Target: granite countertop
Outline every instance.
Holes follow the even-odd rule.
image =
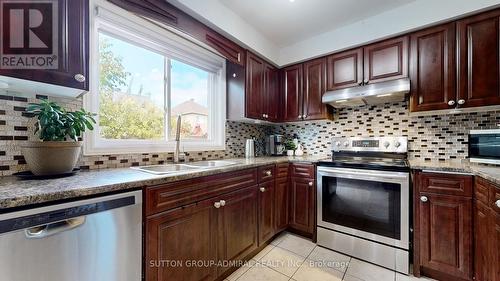
[[[500,186],[500,166],[490,166],[474,163],[472,163],[467,160],[432,161],[414,160],[410,160],[409,163],[412,169],[424,170],[439,171],[450,172],[469,173],[483,178]]]
[[[260,157],[247,159],[243,158],[225,159],[224,160],[236,162],[238,164],[219,168],[203,169],[168,175],[155,175],[129,168],[108,169],[98,170],[83,171],[73,176],[64,178],[41,180],[21,180],[13,176],[0,178],[0,210],[17,207],[22,207],[35,204],[45,203],[53,201],[71,199],[104,193],[137,189],[147,186],[162,184],[191,178],[211,175],[226,172],[256,167],[268,164],[282,163],[287,162],[304,162],[313,163],[325,158],[327,156],[303,156],[299,157]]]

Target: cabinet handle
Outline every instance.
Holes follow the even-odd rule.
[[[496,207],[500,208],[500,199],[495,202]]]
[[[313,182],[309,182],[308,184],[311,188],[314,184]]]
[[[301,119],[302,117],[302,115],[300,115],[299,114],[298,119]]]
[[[368,85],[370,81],[368,80],[367,80],[362,84],[364,85]]]
[[[266,171],[266,175],[269,176],[273,175],[272,174],[272,172],[270,171]]]
[[[80,74],[76,74],[74,77],[77,82],[84,82],[86,81],[86,77],[84,75]]]
[[[421,196],[420,199],[422,202],[427,202],[428,201],[428,197],[424,196]]]
[[[461,105],[465,104],[465,100],[464,99],[460,99],[459,101],[458,99],[458,104]]]
[[[218,209],[219,208],[221,207],[221,203],[219,202],[215,202],[214,205],[214,207]]]
[[[220,201],[220,206],[225,206],[226,205],[226,201],[224,200],[220,200],[219,203]]]
[[[361,82],[357,85],[360,86],[364,85],[363,84],[363,82]]]
[[[454,100],[450,100],[448,103],[449,106],[451,106],[455,105],[455,101]]]
[[[240,62],[241,60],[241,53],[238,53],[237,56],[237,61]]]
[[[265,192],[267,190],[263,187],[262,186],[259,190],[262,192]]]
[[[264,119],[266,115],[264,114],[262,114],[262,116]]]
[[[307,117],[307,115],[303,115],[303,118],[306,119]]]

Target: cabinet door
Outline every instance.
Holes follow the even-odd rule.
[[[314,179],[292,177],[290,185],[290,209],[289,226],[294,229],[312,235],[314,231],[314,215],[315,211],[314,206],[314,183]]]
[[[279,106],[281,105],[279,95],[279,79],[278,70],[274,67],[266,63],[265,70],[265,87],[262,108],[264,108],[266,116],[265,119],[272,122],[275,122],[279,120]]]
[[[53,33],[51,25],[45,25],[42,21],[41,29],[37,29],[34,35],[43,44],[50,47],[52,43],[52,36],[57,35],[57,39],[53,48],[57,49],[56,69],[10,69],[0,68],[0,75],[58,85],[77,89],[88,90],[89,86],[88,64],[89,56],[89,4],[88,0],[58,0],[57,15],[57,26],[54,26],[58,33]],[[20,53],[29,55],[35,53],[40,55],[40,50],[30,49],[28,43],[19,48],[13,48],[12,52],[18,54]],[[37,34],[46,34],[50,34],[49,38],[40,39]],[[38,10],[40,4],[32,3],[32,9]],[[23,4],[23,10],[27,12],[30,4]],[[28,38],[27,33],[25,38]]]
[[[186,207],[158,214],[147,219],[145,229],[146,232],[145,237],[146,259],[145,272],[147,281],[179,280],[180,281],[200,281],[215,280],[217,276],[215,267],[191,267],[185,266],[185,262],[194,260],[207,261],[207,262],[217,260],[217,252],[216,248],[217,238],[217,212],[213,200],[207,200],[197,204],[193,204]],[[156,264],[162,261],[178,261],[182,262],[184,266],[176,266],[173,264]]]
[[[426,276],[442,279],[442,275],[452,278],[467,280],[472,279],[472,199],[466,197],[420,193],[420,196],[425,196],[427,201],[418,200],[420,214],[418,216],[420,239],[420,269]],[[434,275],[436,271],[439,276]]]
[[[288,198],[289,194],[288,189],[288,178],[280,178],[276,180],[275,189],[275,225],[276,233],[286,229],[288,225],[288,214],[289,202]]]
[[[247,55],[246,74],[246,95],[245,106],[246,110],[245,114],[247,118],[263,119],[263,110],[262,106],[263,102],[264,86],[264,72],[265,62],[258,57],[248,51]]]
[[[285,68],[283,71],[284,95],[284,114],[283,112],[284,121],[295,121],[302,120],[303,110],[302,80],[303,74],[303,69],[301,64]]]
[[[219,241],[218,239],[219,260],[226,261],[242,259],[253,251],[258,248],[258,228],[257,223],[258,189],[257,185],[252,187],[243,189],[220,197],[224,202],[223,206],[219,208]],[[219,274],[225,271],[225,268],[219,268]]]
[[[361,85],[363,81],[363,51],[362,47],[357,49],[343,52],[331,55],[327,57],[327,90],[334,90]]]
[[[491,281],[500,281],[500,265],[499,267],[500,261],[500,214],[494,210],[490,210],[490,217],[489,215],[490,220],[491,232],[489,239],[491,242],[490,251],[491,251],[490,255],[490,259],[489,266],[491,269]]]
[[[275,232],[274,218],[275,200],[275,181],[274,180],[259,184],[259,205],[258,209],[259,213],[259,245],[263,244],[274,236]]]
[[[490,258],[489,259],[490,252],[489,245],[490,237],[489,233],[490,225],[490,211],[488,207],[476,199],[474,209],[474,278],[478,281],[490,281],[490,271],[489,266]]]
[[[364,47],[364,83],[372,83],[403,78],[408,77],[408,37],[406,36],[377,43]]]
[[[464,19],[457,22],[458,46],[459,74],[458,107],[472,107],[494,105],[500,105],[500,74],[499,70],[500,64],[499,50],[500,38],[500,29],[499,24],[500,10],[495,11],[482,14]]]
[[[410,39],[410,71],[411,85],[410,108],[410,112],[437,110],[454,108],[456,103],[456,82],[455,37],[455,23],[448,24],[428,29],[411,34]]]
[[[303,64],[304,78],[304,91],[303,89],[304,97],[304,106],[303,119],[311,120],[328,118],[328,109],[326,105],[322,103],[322,97],[326,89],[326,60],[323,58],[306,62]]]

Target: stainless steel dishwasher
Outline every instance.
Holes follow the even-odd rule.
[[[28,281],[32,280],[43,281],[141,281],[142,217],[142,195],[140,191],[130,192],[32,209],[0,215],[0,281]]]

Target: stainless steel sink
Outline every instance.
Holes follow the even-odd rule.
[[[183,164],[190,167],[205,168],[213,168],[229,166],[237,164],[238,163],[230,161],[222,160],[215,160],[211,161],[203,161],[188,163]]]
[[[203,169],[216,168],[233,165],[237,164],[236,162],[221,160],[216,160],[212,161],[202,161],[189,163],[177,164],[153,165],[149,166],[133,167],[131,168],[141,171],[153,174],[161,175],[166,174],[172,174],[185,172]]]
[[[167,164],[165,165],[156,165],[148,166],[136,167],[131,167],[140,171],[147,172],[152,174],[156,174],[160,175],[165,174],[171,174],[184,172],[201,169],[197,167],[193,167],[182,164]]]

